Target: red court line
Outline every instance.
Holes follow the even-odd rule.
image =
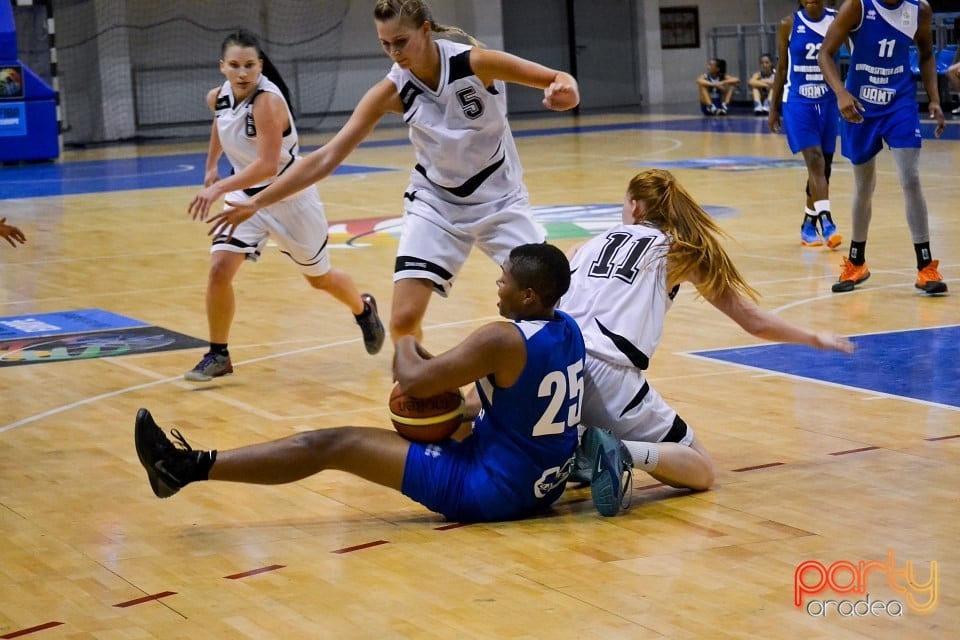
[[[468,526],[466,523],[452,523],[454,524],[442,525],[444,526],[435,527],[434,530],[440,531],[444,531],[458,528]]]
[[[176,595],[176,592],[168,591],[158,593],[146,596],[113,605],[115,607],[124,608],[147,602],[157,600],[172,595]]]
[[[0,636],[3,639],[8,639],[20,637],[32,633],[44,630],[65,624],[64,622],[52,621],[43,624],[28,628],[8,633],[4,635]]]
[[[926,438],[925,440],[930,442],[937,441],[960,438],[960,433],[955,435],[944,436],[938,437]]]
[[[658,482],[653,484],[634,487],[635,490],[645,490],[650,489],[667,486],[667,485]]]
[[[828,455],[836,456],[869,451],[876,450],[880,447],[872,446],[860,448],[829,453]]]
[[[375,541],[354,546],[331,551],[331,553],[342,554],[377,546],[384,544],[388,544],[390,542],[383,540]]]
[[[239,579],[275,570],[280,569],[285,567],[285,565],[281,565],[275,564],[256,569],[251,570],[230,575],[223,577],[226,579]]]
[[[774,467],[782,465],[786,463],[778,462],[771,463],[765,464],[746,467],[731,470],[734,472],[742,472],[762,469]]]

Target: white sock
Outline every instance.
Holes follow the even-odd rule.
[[[831,210],[829,198],[825,200],[815,201],[814,203],[814,207],[816,214],[832,211]]]
[[[634,468],[640,469],[648,473],[652,472],[657,466],[659,458],[659,451],[657,443],[653,443],[634,441],[624,441],[624,444],[632,456]]]
[[[805,206],[804,208],[805,210],[805,215],[810,216],[815,218],[817,216],[817,212],[810,208]]]

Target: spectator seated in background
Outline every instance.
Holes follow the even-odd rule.
[[[727,115],[733,94],[739,83],[739,78],[726,74],[726,60],[713,58],[708,61],[706,73],[697,78],[697,84],[699,88],[700,104],[701,110],[704,115],[717,115],[722,116]]]
[[[748,82],[751,89],[754,106],[754,115],[760,115],[769,114],[770,110],[770,92],[774,82],[776,72],[773,65],[772,55],[764,53],[759,58],[760,69],[752,75]]]

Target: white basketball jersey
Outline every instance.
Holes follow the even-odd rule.
[[[621,224],[591,239],[576,254],[571,262],[571,286],[557,306],[573,317],[581,327],[587,351],[591,356],[620,365],[646,369],[661,337],[665,317],[676,291],[666,291],[666,255],[671,240],[659,230],[650,226]]]
[[[235,172],[239,172],[254,162],[258,157],[256,145],[256,124],[253,117],[253,106],[258,94],[265,92],[273,93],[283,98],[282,91],[272,82],[261,74],[256,89],[246,98],[237,104],[228,80],[222,85],[215,104],[215,119],[221,145]],[[290,124],[282,139],[276,174],[280,174],[296,160],[299,152],[297,131],[288,104],[284,101]],[[274,176],[244,191],[258,190],[273,182]]]
[[[422,82],[412,73],[395,64],[386,77],[395,84],[403,105],[403,119],[410,127],[410,139],[414,147],[417,163],[411,178],[412,188],[432,190],[443,200],[457,204],[477,204],[495,201],[524,188],[518,155],[507,119],[507,109],[504,83],[498,80],[486,88],[473,73],[469,59],[471,46],[438,38],[441,68],[439,85],[435,90]]]

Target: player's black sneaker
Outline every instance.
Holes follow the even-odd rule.
[[[365,312],[359,316],[355,316],[357,323],[360,327],[362,332],[364,345],[367,352],[372,355],[377,353],[381,350],[385,337],[385,330],[378,313],[377,302],[371,294],[365,293],[360,296],[366,306]]]
[[[148,409],[140,408],[135,423],[135,445],[139,460],[145,469],[153,492],[158,498],[166,498],[173,495],[189,482],[189,478],[195,476],[199,457],[203,452],[193,450],[177,430],[170,431],[179,444],[174,444],[154,421]]]

